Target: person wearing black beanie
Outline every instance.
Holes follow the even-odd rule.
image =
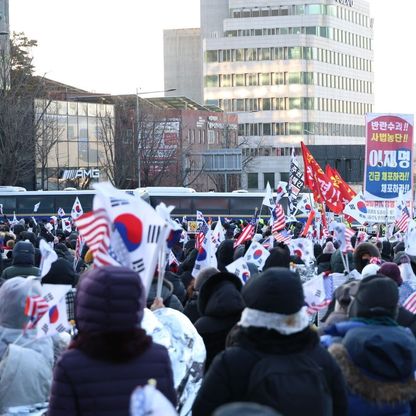
[[[242,313],[237,329],[233,335],[233,344],[215,358],[204,379],[193,406],[192,412],[194,416],[210,415],[219,407],[228,402],[249,401],[269,406],[287,416],[307,415],[312,416],[344,416],[348,414],[346,403],[347,398],[346,389],[340,369],[327,351],[320,345],[318,335],[311,328],[305,304],[302,284],[298,275],[286,268],[273,267],[250,279],[244,287],[242,293],[246,306]]]

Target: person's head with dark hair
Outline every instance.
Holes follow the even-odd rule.
[[[234,241],[232,240],[225,240],[220,243],[220,244],[216,253],[216,255],[218,263],[218,269],[223,272],[227,271],[226,270],[226,266],[230,264],[234,261]]]
[[[263,268],[263,271],[273,267],[279,267],[290,268],[290,252],[287,247],[278,246],[271,249],[269,257],[267,258]]]

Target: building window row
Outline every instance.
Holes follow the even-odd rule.
[[[236,132],[229,129],[225,126],[223,130],[214,130],[210,129],[206,131],[203,129],[188,129],[187,134],[187,140],[188,144],[199,144],[206,145],[204,144],[213,145],[221,145],[232,144],[236,142]]]
[[[102,104],[81,102],[69,101],[55,101],[39,99],[36,99],[35,104],[35,111],[40,114],[46,113],[47,114],[51,114],[75,116],[77,115],[81,116],[98,117],[114,117],[114,105],[110,104]]]
[[[231,62],[264,61],[293,60],[312,60],[368,72],[372,72],[372,61],[352,55],[336,52],[332,50],[312,47],[293,46],[295,47],[280,47],[258,48],[247,48],[219,50],[209,50],[205,52],[205,63]]]
[[[268,156],[292,156],[292,149],[297,157],[301,154],[301,147],[292,148],[294,147],[287,147],[265,146],[257,146],[255,147],[242,147],[242,155],[245,157]]]
[[[371,27],[371,20],[368,16],[351,9],[335,5],[317,4],[308,4],[306,5],[288,5],[277,7],[270,7],[236,8],[230,10],[230,16],[233,18],[245,18],[268,17],[299,15],[317,15],[332,16],[362,26],[367,27]]]
[[[281,136],[294,135],[307,136],[311,135],[326,136],[349,137],[365,137],[365,125],[357,125],[319,122],[302,122],[292,123],[285,122],[281,123],[249,123],[239,124],[238,136]]]
[[[301,110],[311,110],[358,115],[364,115],[372,112],[372,105],[368,103],[342,100],[320,97],[269,97],[267,98],[258,98],[228,99],[210,100],[205,104],[211,104],[219,106],[223,111],[232,112],[272,111]]]
[[[291,27],[269,28],[245,29],[225,31],[225,36],[230,37],[261,36],[266,36],[302,34],[323,37],[342,43],[361,48],[371,50],[372,48],[372,39],[367,37],[340,29],[324,26],[303,26],[301,27]]]
[[[263,86],[278,85],[290,85],[294,84],[307,85],[317,85],[325,87],[368,94],[372,94],[372,82],[335,75],[323,73],[305,72],[268,72],[266,73],[225,74],[208,75],[204,77],[204,85],[206,88],[229,87]]]

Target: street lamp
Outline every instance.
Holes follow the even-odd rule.
[[[172,88],[164,90],[139,92],[137,88],[136,89],[136,118],[137,140],[137,153],[138,159],[137,164],[138,174],[137,179],[138,177],[138,188],[142,187],[141,186],[141,161],[140,140],[140,123],[139,116],[140,112],[139,99],[141,95],[156,93],[163,93],[176,91],[176,88]]]

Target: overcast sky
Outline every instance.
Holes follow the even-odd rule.
[[[14,0],[10,0],[10,14],[11,30],[25,32],[27,36],[38,41],[39,45],[34,52],[37,72],[55,80],[92,91],[114,93],[134,93],[137,87],[140,91],[163,90],[163,29],[191,27],[199,27],[199,0]],[[370,0],[371,16],[375,19],[375,112],[414,113],[416,93],[415,46],[416,41],[415,30],[416,2],[412,0]]]

